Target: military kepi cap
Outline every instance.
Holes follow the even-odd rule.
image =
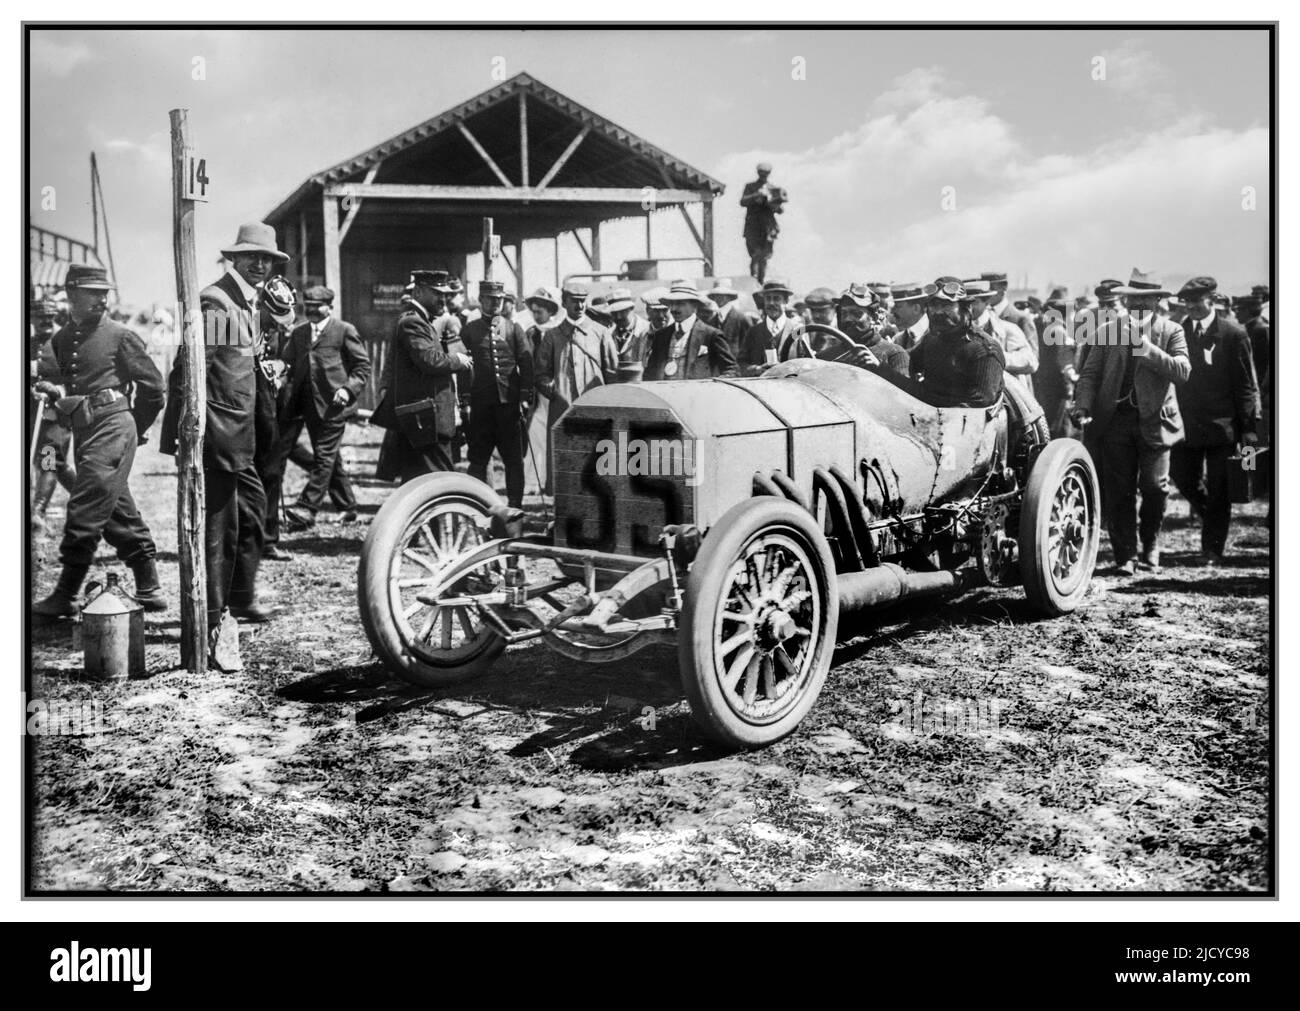
[[[304,304],[332,305],[335,298],[335,294],[329,287],[322,285],[316,285],[306,289],[304,293]]]
[[[71,264],[68,269],[65,281],[65,288],[70,290],[76,288],[106,290],[112,290],[116,287],[108,278],[106,268],[102,267],[78,264]]]
[[[480,299],[486,297],[503,297],[505,292],[504,286],[503,282],[495,280],[483,280],[479,282],[478,293]]]
[[[1190,279],[1180,288],[1178,295],[1180,299],[1195,298],[1215,293],[1218,287],[1217,282],[1212,276],[1198,276]]]
[[[430,269],[416,269],[411,271],[411,283],[416,286],[429,287],[436,291],[446,294],[453,293],[455,289],[449,284],[450,278],[448,272],[444,270]]]

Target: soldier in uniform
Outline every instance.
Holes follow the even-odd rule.
[[[697,309],[705,300],[688,280],[673,281],[665,300],[674,322],[652,335],[645,375],[647,381],[738,376],[737,364],[721,331],[704,323],[697,318]]]
[[[1151,571],[1160,565],[1159,536],[1167,499],[1171,447],[1184,437],[1174,385],[1184,383],[1191,370],[1182,328],[1157,315],[1157,302],[1169,293],[1148,277],[1136,275],[1130,285],[1112,289],[1124,298],[1129,314],[1124,318],[1113,317],[1106,322],[1101,337],[1089,355],[1075,392],[1074,418],[1079,425],[1091,418],[1091,435],[1100,450],[1099,466],[1105,504],[1105,518],[1118,573],[1132,576],[1140,533],[1141,551],[1137,565]],[[1137,493],[1143,499],[1138,512]]]
[[[483,280],[479,285],[480,317],[467,323],[461,335],[473,363],[471,402],[473,420],[469,436],[469,475],[487,483],[488,467],[494,450],[499,452],[505,468],[508,505],[514,508],[522,508],[524,491],[523,422],[530,410],[534,393],[534,364],[531,346],[522,328],[502,312],[504,287],[500,281]]]
[[[269,620],[275,612],[258,601],[256,579],[264,547],[266,495],[257,467],[257,359],[260,353],[259,288],[289,256],[278,250],[274,228],[259,221],[240,225],[235,243],[221,251],[231,265],[222,278],[199,293],[204,322],[207,405],[204,441],[206,578],[209,633],[215,645],[225,611],[243,621],[260,622]],[[179,355],[169,378],[171,401],[164,419],[160,451],[175,455],[181,402],[181,360]]]
[[[915,282],[908,282],[891,285],[892,317],[898,332],[893,341],[908,354],[918,346],[928,329],[926,310],[927,295],[923,286]]]
[[[909,364],[912,378],[921,382],[923,400],[939,407],[986,407],[996,403],[1002,392],[1005,361],[1000,343],[977,327],[972,319],[965,289],[958,278],[944,276],[926,287],[928,326],[927,338],[910,353]]]
[[[768,263],[772,254],[775,240],[780,231],[776,215],[782,213],[787,197],[784,189],[772,186],[768,181],[773,167],[767,162],[757,164],[757,179],[746,184],[739,202],[746,210],[744,236],[750,260],[750,274],[761,284],[764,280]]]
[[[129,490],[128,481],[137,446],[142,442],[163,405],[162,377],[138,335],[107,317],[107,294],[113,287],[104,268],[72,264],[65,282],[72,321],[50,339],[58,377],[66,384],[66,396],[56,398],[60,419],[73,429],[76,472],[60,548],[61,572],[53,592],[31,606],[40,620],[76,615],[76,600],[102,536],[133,573],[136,596],[148,611],[161,611],[168,607],[157,578],[155,544]]]
[[[648,322],[635,313],[635,301],[630,290],[625,288],[618,288],[610,292],[607,308],[614,324],[611,336],[618,351],[620,371],[626,376],[638,378],[642,375],[649,352],[649,339],[651,330]]]
[[[29,343],[30,376],[33,394],[40,402],[32,407],[42,415],[33,453],[35,464],[31,521],[34,533],[41,534],[45,528],[45,515],[57,486],[62,486],[70,495],[74,486],[75,472],[68,459],[72,431],[58,423],[58,413],[47,401],[48,395],[61,396],[59,385],[63,381],[52,352],[51,339],[57,329],[58,306],[50,298],[30,302],[29,310],[32,332]]]
[[[285,464],[305,424],[312,442],[313,464],[296,504],[285,511],[292,531],[311,528],[335,473],[341,441],[348,419],[355,415],[357,401],[369,381],[372,366],[365,345],[355,327],[332,315],[334,292],[324,285],[310,287],[303,295],[307,319],[292,332],[282,354],[290,368],[280,418],[277,478],[282,478]],[[274,490],[268,490],[268,499],[279,500],[279,479]]]
[[[372,416],[372,422],[387,429],[376,474],[382,481],[400,477],[402,483],[427,473],[453,470],[452,445],[457,426],[457,391],[455,378],[472,370],[472,358],[460,350],[448,350],[434,324],[442,316],[447,295],[453,293],[446,270],[416,270],[412,272],[411,302],[397,320],[390,348],[384,398]]]
[[[1187,281],[1178,294],[1188,313],[1183,325],[1191,364],[1190,376],[1177,392],[1186,432],[1185,441],[1174,447],[1170,471],[1176,486],[1203,521],[1201,540],[1204,564],[1215,566],[1222,560],[1230,527],[1231,505],[1228,477],[1229,459],[1237,443],[1250,448],[1258,445],[1257,427],[1261,404],[1246,330],[1217,316],[1213,299],[1218,284],[1212,277],[1200,276]]]
[[[786,306],[793,293],[785,281],[777,278],[771,278],[763,283],[762,294],[764,316],[760,321],[753,324],[742,340],[738,364],[740,376],[755,376],[761,374],[767,367],[782,360],[789,354],[791,343],[800,326],[785,315]]]

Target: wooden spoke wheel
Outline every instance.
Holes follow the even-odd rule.
[[[683,685],[697,722],[710,737],[729,746],[754,747],[770,744],[793,731],[816,701],[829,668],[838,620],[838,593],[833,559],[825,537],[812,516],[787,500],[761,496],[733,506],[711,529],[688,577],[679,643],[679,660]]]
[[[1096,563],[1100,533],[1098,477],[1090,454],[1077,439],[1057,439],[1050,442],[1034,462],[1021,506],[1019,546],[1021,573],[1028,599],[1035,609],[1050,617],[1074,611],[1085,598]]]

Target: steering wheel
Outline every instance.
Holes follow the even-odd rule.
[[[838,355],[824,359],[828,361],[841,361],[851,352],[857,350],[866,350],[866,346],[857,342],[836,328],[827,324],[810,323],[803,325],[801,338],[796,340],[796,343],[806,349],[812,358],[823,359],[823,355],[832,344],[840,344],[845,348]],[[823,335],[825,339],[815,342],[807,339],[810,334]]]

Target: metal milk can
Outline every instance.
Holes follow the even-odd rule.
[[[82,609],[82,639],[84,646],[84,671],[88,676],[104,680],[144,676],[145,667],[143,606],[120,587],[117,573],[108,573],[106,585]]]

